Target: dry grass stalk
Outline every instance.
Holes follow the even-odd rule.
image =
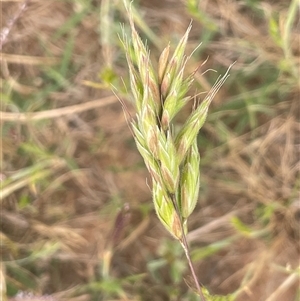
[[[17,121],[21,123],[25,123],[31,120],[37,121],[38,120],[57,118],[68,115],[76,114],[82,112],[109,105],[117,101],[117,98],[114,96],[109,96],[98,99],[70,106],[54,109],[37,112],[28,113],[24,113],[6,112],[1,111],[1,121]]]
[[[190,57],[185,55],[185,50],[189,33],[191,29],[191,23],[175,50],[172,56],[169,60],[170,46],[166,47],[161,54],[158,65],[158,72],[155,71],[151,63],[149,51],[140,38],[135,28],[130,9],[128,7],[128,12],[132,35],[129,39],[124,32],[122,41],[124,46],[129,70],[131,88],[136,108],[136,119],[131,120],[131,125],[137,147],[151,175],[154,206],[159,219],[165,227],[175,238],[179,240],[184,249],[201,299],[205,300],[201,290],[190,259],[188,245],[186,240],[187,228],[187,220],[197,204],[200,180],[200,173],[199,169],[200,159],[197,144],[197,136],[200,129],[204,124],[211,101],[228,76],[228,72],[217,81],[202,103],[195,108],[186,121],[179,132],[175,133],[172,121],[176,115],[192,97],[186,95],[194,79],[194,74],[197,69],[185,79],[184,72],[186,64]]]
[[[19,7],[19,8],[15,14],[9,19],[6,26],[1,30],[0,35],[0,51],[2,50],[3,46],[7,41],[8,36],[10,33],[14,25],[20,17],[22,14],[27,8],[28,4],[31,1],[29,0],[25,0]]]

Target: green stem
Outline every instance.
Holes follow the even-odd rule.
[[[179,239],[180,242],[184,250],[190,269],[196,287],[199,294],[200,298],[201,301],[206,301],[206,300],[203,294],[199,283],[196,275],[195,271],[190,255],[188,243],[186,237],[183,223],[182,218],[180,215],[180,213],[175,197],[175,195],[171,195],[171,199],[176,212],[179,217],[182,235],[181,239]]]
[[[185,233],[183,233],[182,237],[182,241],[181,239],[180,242],[185,252],[186,257],[192,274],[192,276],[194,280],[197,290],[199,293],[199,294],[201,301],[206,301],[206,300],[203,294],[199,283],[196,275],[195,271],[190,255],[188,244],[187,242]]]

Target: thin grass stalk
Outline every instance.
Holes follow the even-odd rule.
[[[191,258],[190,253],[189,247],[186,236],[183,222],[181,224],[182,233],[183,233],[182,237],[179,241],[185,253],[185,255],[187,259],[191,273],[192,273],[192,277],[194,281],[197,291],[200,297],[201,301],[206,301],[206,299],[204,296],[202,291],[197,277],[195,271]],[[176,202],[177,201],[173,200],[174,205],[176,208]],[[176,209],[179,210],[179,208]]]
[[[8,21],[5,27],[1,30],[0,35],[0,51],[2,51],[3,45],[7,43],[7,39],[14,25],[18,20],[22,14],[27,8],[30,1],[31,0],[25,0],[24,2],[20,4],[19,8],[16,12]]]

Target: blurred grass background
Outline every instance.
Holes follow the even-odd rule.
[[[190,283],[188,267],[181,249],[162,227],[154,213],[145,167],[137,151],[117,96],[125,101],[132,116],[134,111],[130,103],[130,93],[124,86],[129,82],[127,66],[119,38],[122,24],[130,31],[122,0],[1,1],[1,31],[13,23],[1,51],[1,259],[0,286],[3,300],[46,300],[46,296],[52,300],[197,300],[192,290],[186,286]],[[188,54],[201,42],[188,68],[190,73],[200,65],[192,93],[203,99],[218,77],[235,61],[229,78],[212,103],[207,121],[199,136],[201,159],[201,183],[199,204],[190,219],[188,237],[199,280],[214,294],[224,295],[235,292],[240,301],[299,301],[299,230],[300,226],[299,171],[300,140],[299,75],[300,56],[299,1],[215,0],[211,1],[183,0],[140,1],[134,0],[134,17],[142,39],[147,40],[154,62],[158,59],[160,52],[170,41],[171,47],[177,43],[192,19],[193,26],[188,45]],[[177,121],[181,124],[191,109],[191,103]]]

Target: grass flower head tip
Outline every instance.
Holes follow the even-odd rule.
[[[192,112],[178,133],[174,133],[172,122],[176,115],[192,97],[186,95],[194,79],[193,74],[184,78],[184,70],[189,57],[185,55],[185,51],[191,27],[191,23],[170,58],[170,44],[163,50],[158,62],[158,72],[154,69],[150,59],[150,52],[137,33],[129,7],[128,12],[131,30],[131,37],[126,36],[124,31],[122,40],[129,69],[131,91],[136,109],[136,118],[130,121],[137,147],[144,160],[152,179],[153,191],[153,199],[157,215],[168,231],[178,239],[182,238],[184,227],[186,220],[196,206],[200,181],[200,173],[199,169],[200,157],[197,146],[197,134],[205,121],[209,106],[215,94],[228,76],[228,72],[217,82],[201,104]]]

